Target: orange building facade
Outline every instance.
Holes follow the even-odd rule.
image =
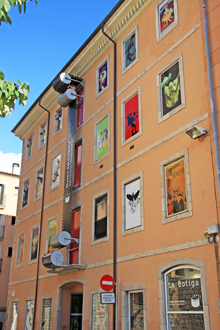
[[[24,141],[22,159],[22,164],[8,300],[6,329],[77,329],[106,330],[115,329],[130,330],[219,329],[220,325],[219,225],[218,221],[219,195],[210,101],[206,57],[202,1],[178,0],[121,0],[61,71],[69,75],[60,74],[42,93],[13,130],[14,134]],[[218,55],[219,40],[214,35],[219,25],[216,13],[220,11],[219,1],[207,1],[208,32],[211,42],[211,64],[214,71],[214,99],[218,101]],[[116,283],[114,289],[116,304],[101,304],[100,278],[105,274],[112,275]],[[63,243],[62,236],[74,238],[68,245]],[[218,103],[216,103],[217,125],[218,130]]]

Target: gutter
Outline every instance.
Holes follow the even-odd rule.
[[[115,284],[116,286],[117,282],[117,275],[116,270],[117,266],[116,262],[117,252],[117,198],[117,174],[116,161],[117,157],[116,150],[116,120],[117,122],[116,115],[116,101],[117,95],[116,95],[117,73],[116,66],[117,64],[117,60],[116,55],[117,45],[115,41],[109,36],[104,32],[104,23],[102,23],[102,32],[114,45],[114,97],[113,95],[114,101],[113,100],[114,105],[114,109],[113,130],[113,137],[114,141],[113,150],[113,194],[114,198],[113,203],[114,214],[113,233],[113,276]],[[113,330],[117,329],[117,324],[116,320],[117,316],[117,296],[115,300],[116,301],[115,308],[113,308]],[[114,292],[116,297],[116,287],[114,287]]]
[[[126,1],[127,0],[120,0],[110,12],[99,25],[84,43],[73,56],[66,64],[51,82],[46,88],[40,95],[16,125],[11,131],[13,133],[15,133],[15,130],[19,127],[22,122],[36,105],[43,97],[44,95],[52,86],[53,81],[57,79],[62,72],[65,72],[68,67],[77,57],[85,48],[95,36],[102,28],[102,24],[103,25],[109,20],[122,4],[122,3]]]

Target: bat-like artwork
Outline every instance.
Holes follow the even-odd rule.
[[[131,208],[130,210],[133,214],[136,210],[136,208],[140,201],[140,198],[138,198],[140,191],[139,189],[136,193],[128,194],[126,196],[129,201],[128,202],[128,203]]]

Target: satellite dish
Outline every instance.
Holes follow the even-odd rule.
[[[65,73],[61,73],[58,78],[54,81],[53,82],[53,89],[59,93],[61,94],[65,92],[66,91],[68,87],[71,82],[71,78],[69,74]]]
[[[42,257],[42,263],[44,267],[49,268],[60,267],[62,264],[64,259],[63,254],[59,251],[54,251],[54,252],[46,254]]]
[[[50,245],[54,248],[59,248],[59,249],[63,247],[68,245],[71,241],[71,235],[66,231],[64,231],[60,233],[55,235],[50,238]]]
[[[58,99],[58,102],[61,107],[67,107],[72,101],[76,99],[77,95],[75,91],[73,89],[69,88],[70,89],[67,89],[63,95]]]

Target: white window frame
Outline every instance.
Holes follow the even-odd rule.
[[[38,149],[44,148],[42,147],[45,146],[47,137],[47,120],[48,119],[44,120],[41,124],[39,128],[39,144]],[[44,144],[42,144],[41,133],[43,131],[43,127],[45,126],[45,140]]]
[[[168,330],[167,324],[166,301],[165,287],[166,287],[165,277],[165,273],[167,273],[171,270],[180,266],[183,268],[194,268],[200,270],[201,280],[201,285],[203,301],[204,320],[205,326],[205,330],[211,330],[210,324],[209,313],[208,299],[207,290],[205,270],[205,263],[204,261],[188,258],[179,258],[181,259],[176,259],[169,262],[158,269],[158,277],[159,295],[160,321],[163,326],[163,330]]]
[[[0,203],[0,209],[5,207],[6,206],[6,202],[7,190],[7,184],[6,184],[2,182],[0,182],[0,186],[1,186],[5,187],[3,189],[3,194],[2,203]]]
[[[51,171],[50,186],[50,192],[53,191],[61,186],[61,182],[62,168],[62,151],[60,151],[52,157],[51,162]],[[54,187],[52,187],[53,173],[53,160],[57,157],[59,156],[60,154],[60,177],[59,184],[58,184]]]
[[[161,33],[160,31],[160,27],[159,10],[159,6],[166,0],[161,0],[156,4],[155,9],[155,15],[156,29],[156,33],[157,43],[158,43],[166,36],[177,26],[178,26],[178,9],[177,0],[173,0],[174,6],[174,21],[165,31]]]
[[[96,69],[96,98],[97,98],[105,92],[109,87],[109,54],[99,65]],[[107,85],[103,90],[99,92],[99,70],[107,61]]]
[[[136,64],[139,60],[139,52],[138,29],[138,25],[136,25],[134,29],[122,40],[121,46],[122,66],[122,76],[125,73]],[[127,40],[127,39],[131,37],[135,32],[136,44],[136,58],[127,68],[125,65],[125,43]]]
[[[42,198],[43,188],[43,186],[42,187],[42,191],[41,196],[37,197],[36,195],[37,191],[37,182],[38,172],[43,169],[43,180],[44,178],[44,165],[43,165],[37,169],[36,172],[35,186],[34,193],[34,201],[36,201]],[[42,184],[43,185],[43,181]]]
[[[121,102],[121,145],[124,146],[126,145],[137,138],[142,135],[142,118],[141,99],[141,85],[134,90],[134,91],[124,98]],[[138,95],[138,103],[139,121],[139,132],[131,137],[129,139],[125,140],[125,120],[126,122],[125,115],[125,103],[135,96],[137,93]]]
[[[92,245],[98,244],[109,240],[109,230],[110,212],[110,189],[107,189],[93,196],[93,209],[92,226]],[[97,239],[95,239],[95,202],[98,198],[103,196],[106,195],[107,193],[107,235],[104,237]]]
[[[30,176],[28,177],[23,181],[22,190],[21,205],[21,210],[22,210],[28,207],[30,194]],[[27,201],[27,205],[23,206],[23,198],[24,188],[24,184],[28,181],[29,181],[28,196]]]
[[[59,107],[56,108],[54,112],[54,136],[60,132],[63,128],[63,117],[64,113],[63,108],[59,106]],[[58,120],[56,118],[57,114],[58,116],[58,111],[62,110],[60,111],[62,111],[61,127],[59,130],[56,129]]]
[[[181,110],[186,107],[186,99],[185,95],[184,78],[183,61],[183,57],[182,53],[180,53],[167,64],[157,72],[157,85],[158,105],[158,123],[160,123],[169,118]],[[162,94],[161,79],[161,75],[175,64],[177,64],[175,63],[179,62],[180,83],[181,89],[181,104],[174,109],[168,112],[167,114],[163,115],[163,103]]]
[[[27,138],[26,145],[26,161],[30,158],[32,157],[33,143],[33,133]],[[32,142],[30,143],[32,143],[31,146],[28,146],[29,141],[30,142],[30,138]],[[28,156],[28,151],[30,147],[30,156]]]

